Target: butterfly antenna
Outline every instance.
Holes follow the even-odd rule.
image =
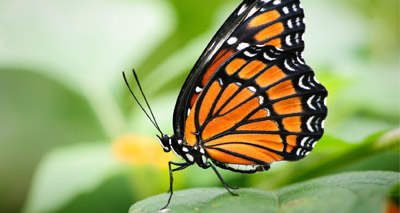
[[[153,113],[143,92],[136,74],[134,70],[132,70],[136,81],[138,85],[142,95],[143,96],[147,106],[149,108],[151,115],[151,117],[149,114],[144,108],[142,104],[141,104],[136,96],[133,92],[128,82],[124,72],[122,72],[123,77],[126,84],[131,94],[134,98],[135,100],[142,110],[146,115],[155,128],[163,135],[162,131],[161,130],[158,125]]]

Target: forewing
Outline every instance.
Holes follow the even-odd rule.
[[[302,38],[305,29],[303,12],[299,0],[244,0],[229,17],[218,31],[202,54],[187,78],[181,91],[176,104],[174,112],[174,125],[175,135],[179,137],[183,137],[185,129],[185,122],[196,101],[203,89],[209,82],[210,79],[222,64],[238,52],[250,46],[259,45],[270,45],[286,51],[291,51],[298,55],[299,60],[303,60],[300,53],[303,49],[304,45]]]
[[[327,91],[315,78],[314,73],[295,52],[286,51],[267,45],[248,47],[236,53],[222,64],[204,88],[196,102],[186,121],[185,138],[189,144],[202,143],[208,155],[218,166],[240,172],[252,172],[268,168],[271,162],[283,160],[299,160],[309,153],[323,133],[323,123],[327,114],[326,101]]]

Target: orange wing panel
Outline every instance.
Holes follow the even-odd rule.
[[[235,153],[253,158],[263,162],[270,163],[274,161],[279,161],[284,158],[278,154],[269,151],[262,148],[252,146],[245,144],[222,144],[213,147],[230,151]],[[256,163],[245,159],[228,154],[215,149],[209,148],[206,147],[206,150],[210,157],[218,161],[227,163],[240,164],[254,164]]]
[[[195,123],[194,120],[195,110],[193,107],[191,111],[189,114],[189,115],[186,120],[185,127],[185,138],[189,145],[193,146],[196,144],[197,140],[196,136],[192,133],[195,133],[196,131]]]
[[[200,125],[202,125],[206,119],[216,98],[220,92],[221,91],[221,87],[217,81],[214,81],[208,90],[207,90],[201,105],[199,113],[199,121]]]
[[[253,115],[249,118],[249,120],[260,119],[260,118],[264,118],[268,116],[268,112],[264,109],[261,109],[259,110]]]
[[[231,75],[233,74],[241,67],[246,63],[246,60],[238,58],[239,59],[236,59],[232,61],[227,65],[225,69],[228,74]]]
[[[287,80],[283,82],[278,84],[275,86],[269,89],[267,93],[270,99],[277,99],[295,94],[296,92],[291,80]]]
[[[257,60],[253,60],[242,69],[239,73],[239,77],[243,79],[248,79],[252,77],[261,71],[266,67],[266,63],[265,65],[262,61]]]
[[[280,22],[278,22],[262,30],[253,37],[259,42],[261,42],[271,38],[280,34],[284,31],[284,27],[282,23]]]
[[[205,143],[206,146],[210,146],[215,145],[232,142],[243,142],[266,147],[273,149],[277,151],[281,151],[283,150],[283,146],[281,137],[277,134],[230,134]]]
[[[297,136],[295,135],[288,135],[286,138],[287,145],[286,149],[286,153],[287,151],[288,153],[292,151],[295,146],[297,146],[296,142],[297,138]]]
[[[293,150],[294,146],[288,145],[286,147],[286,152],[289,153]]]
[[[289,145],[296,146],[296,142],[297,136],[295,135],[290,135],[286,137],[286,140]]]
[[[301,120],[300,116],[294,116],[290,117],[287,117],[282,119],[282,122],[284,127],[287,131],[294,132],[301,132]]]
[[[223,114],[231,110],[238,105],[246,100],[251,97],[254,93],[247,89],[243,89],[234,97],[229,102],[226,106],[222,109],[220,114]],[[258,105],[258,100],[257,102],[257,107]],[[229,98],[231,98],[230,96]],[[255,100],[254,98],[253,100]],[[243,113],[245,113],[244,111]]]
[[[279,18],[280,16],[279,12],[275,10],[271,11],[269,11],[264,13],[257,16],[249,23],[248,27],[251,28],[257,27],[271,22]]]
[[[281,39],[279,38],[275,38],[277,39],[274,39],[263,44],[265,45],[269,45],[274,46],[278,48],[282,48],[281,43]]]
[[[211,137],[231,128],[238,123],[242,121],[245,117],[247,115],[258,107],[258,102],[257,98],[253,98],[253,99],[243,104],[239,107],[222,116],[216,117],[209,122],[204,129],[202,133],[202,138],[205,140],[211,138]]]
[[[241,126],[236,130],[251,131],[277,131],[279,130],[278,126],[274,121],[268,120],[266,121],[260,121],[247,124]]]
[[[223,104],[227,102],[230,97],[239,89],[239,86],[233,83],[232,83],[227,86],[222,94],[219,99],[217,103],[213,113],[217,113],[215,112],[220,109]]]
[[[227,60],[234,52],[232,51],[225,52],[225,50],[221,50],[220,52],[212,63],[212,64],[204,75],[203,79],[202,80],[202,84],[203,86],[206,85],[206,84],[212,75],[223,62]]]
[[[286,75],[280,68],[275,65],[268,69],[264,72],[256,79],[256,83],[261,87],[265,87],[274,83],[285,77]]]
[[[211,158],[220,162],[230,163],[243,164],[253,164],[256,162],[251,161],[238,157],[230,155],[215,149],[207,149],[206,147],[207,152]]]
[[[191,99],[191,101],[190,106],[193,107],[195,102],[196,102],[197,98],[198,98],[199,94],[194,94]]]
[[[302,106],[300,98],[296,97],[292,97],[294,98],[285,99],[273,104],[273,107],[276,113],[281,115],[283,114],[287,114],[298,113],[302,112]]]

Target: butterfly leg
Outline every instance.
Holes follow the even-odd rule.
[[[240,189],[237,187],[232,187],[227,184],[220,174],[216,168],[213,164],[209,163],[209,165],[208,166],[212,168],[224,186],[228,191],[231,195],[236,196],[238,196],[238,194],[232,192],[230,189]]]
[[[169,161],[169,169],[170,183],[170,187],[168,192],[170,192],[170,195],[167,204],[160,210],[167,208],[171,200],[173,193],[173,172],[182,170],[191,165],[187,163],[180,163]],[[180,166],[178,168],[172,169],[171,166],[172,165]]]

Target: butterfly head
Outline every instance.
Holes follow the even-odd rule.
[[[157,135],[157,137],[164,151],[164,152],[168,152],[171,151],[172,137],[168,135],[163,135],[161,136]]]

